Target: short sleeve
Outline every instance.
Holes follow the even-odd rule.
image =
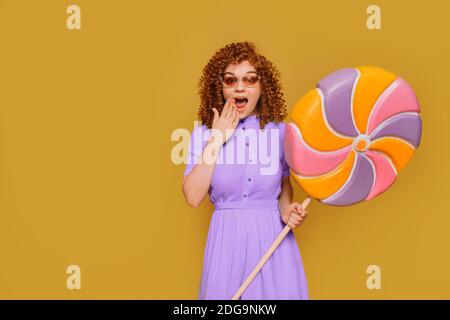
[[[289,176],[290,174],[290,169],[288,164],[285,158],[284,147],[285,130],[286,126],[285,123],[282,123],[280,127],[280,146],[282,157],[281,156],[282,175],[283,178]]]
[[[203,138],[203,134],[206,127],[205,125],[198,125],[192,130],[189,143],[188,150],[186,158],[186,165],[184,173],[184,176],[188,175],[192,171],[199,160],[203,151],[204,146],[206,142]]]

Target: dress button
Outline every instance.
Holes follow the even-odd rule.
[[[245,130],[245,127],[241,128],[244,130]]]
[[[249,183],[251,180],[251,178],[248,178]]]
[[[246,142],[246,146],[249,146],[249,144],[250,143]]]
[[[245,195],[244,193],[244,198],[247,197],[246,193]]]

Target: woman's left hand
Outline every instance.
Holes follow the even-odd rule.
[[[300,227],[306,217],[308,213],[306,210],[304,210],[302,205],[296,202],[294,202],[282,208],[281,216],[284,223],[290,227],[292,229]]]

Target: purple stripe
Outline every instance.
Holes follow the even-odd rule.
[[[356,162],[353,174],[350,177],[347,184],[337,192],[324,200],[322,202],[329,205],[342,206],[351,205],[362,201],[366,199],[371,190],[374,179],[374,173],[372,165],[362,153],[358,153]]]
[[[338,133],[349,136],[357,136],[358,132],[353,122],[351,112],[351,108],[352,90],[358,73],[355,69],[347,68],[335,72],[322,79],[316,86],[322,91],[324,98],[324,102],[326,117],[331,127]]]
[[[421,132],[422,124],[421,119],[418,114],[399,114],[385,121],[376,128],[373,132],[370,137],[371,140],[386,136],[392,136],[400,138],[407,141],[415,147],[419,145],[421,137]]]

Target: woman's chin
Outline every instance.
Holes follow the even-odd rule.
[[[239,117],[241,119],[246,117],[251,113],[251,109],[250,111],[247,107],[245,107],[241,109],[237,108],[236,110],[238,111]]]
[[[237,107],[236,105],[236,110],[241,113],[246,110],[247,110],[246,106],[245,105],[242,107]]]

